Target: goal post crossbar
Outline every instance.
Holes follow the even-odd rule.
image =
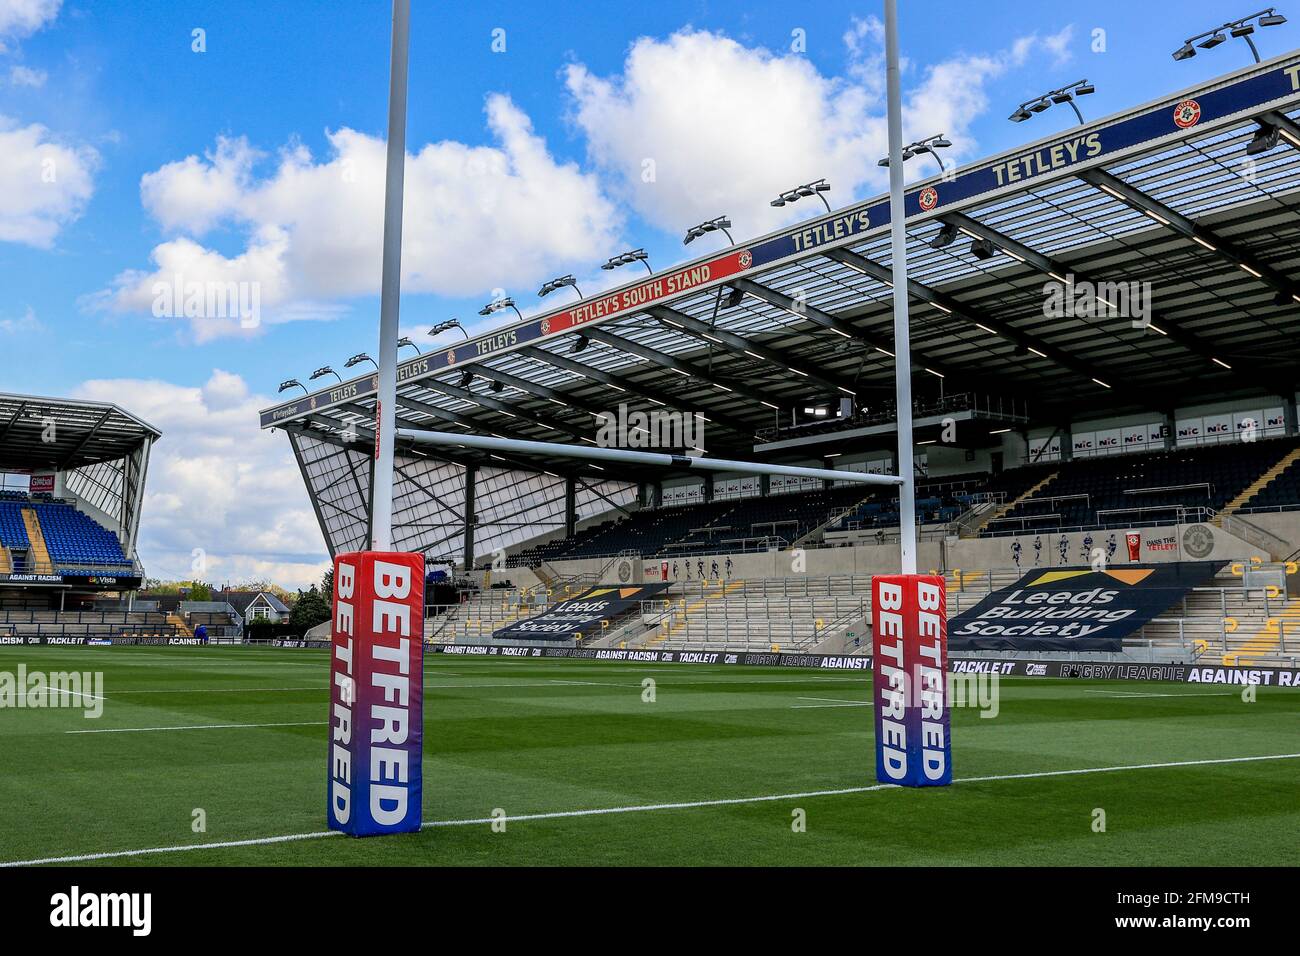
[[[450,447],[457,446],[497,452],[667,467],[692,470],[809,478],[896,487],[903,484],[902,477],[824,468],[817,468],[650,452],[627,449],[577,445],[400,428],[395,433],[396,438],[420,444]]]

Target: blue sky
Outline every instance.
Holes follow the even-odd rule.
[[[274,576],[295,585],[314,577],[325,551],[281,437],[257,435],[252,411],[272,400],[278,381],[375,346],[381,182],[373,175],[385,132],[389,14],[384,2],[241,2],[0,0],[0,390],[109,398],[156,421],[165,433],[146,503],[142,556],[155,575],[186,576],[194,548],[210,556],[210,578]],[[439,3],[413,0],[404,330],[415,334],[451,314],[468,319],[499,287],[535,309],[539,281],[568,271],[597,284],[600,261],[624,249],[644,245],[660,268],[684,257],[680,232],[701,218],[730,214],[738,240],[815,211],[809,203],[777,214],[765,201],[781,189],[827,175],[834,205],[879,192],[883,120],[877,2],[763,3]],[[1020,125],[1005,119],[1019,101],[1084,76],[1098,87],[1082,108],[1095,118],[1248,64],[1249,50],[1236,40],[1181,64],[1169,56],[1185,37],[1249,11],[1213,2],[987,3],[905,0],[901,4],[909,133],[948,133],[955,157],[967,162],[1071,125],[1072,113],[1057,108]],[[151,281],[180,268],[188,279],[236,279],[259,283],[262,319],[255,329],[203,318],[154,318],[148,304]],[[1290,24],[1256,36],[1266,58],[1296,45]],[[54,184],[38,178],[48,160],[58,175]],[[193,51],[195,29],[203,30],[204,52]],[[1096,28],[1104,31],[1104,52],[1094,52]]]

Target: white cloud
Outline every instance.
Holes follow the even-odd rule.
[[[843,205],[867,188],[883,189],[888,179],[876,161],[887,152],[883,96],[883,29],[877,19],[854,19],[845,35],[849,79],[825,76],[805,57],[746,47],[720,34],[685,29],[664,40],[642,37],[631,46],[619,75],[599,78],[580,63],[567,67],[566,82],[574,103],[574,120],[587,137],[591,160],[617,182],[625,199],[647,220],[673,233],[707,217],[730,213],[742,234],[756,235],[806,212],[799,209],[773,210],[767,203],[780,191],[824,176],[830,180],[837,202]],[[973,121],[988,108],[985,86],[1041,48],[1053,52],[1067,41],[1060,34],[1046,41],[1032,35],[1016,40],[1005,50],[987,54],[962,54],[928,67],[904,90],[904,134],[912,139],[943,132],[953,141],[952,158],[970,154],[977,147],[968,132]],[[915,165],[909,175],[932,175],[933,169]],[[647,161],[653,161],[653,178],[645,176]]]
[[[29,306],[22,316],[16,319],[0,316],[0,335],[15,335],[32,333],[41,331],[44,327],[37,318],[33,309]]]
[[[98,153],[90,147],[57,142],[45,127],[37,124],[20,127],[4,116],[0,116],[0,241],[18,242],[42,248],[51,247],[61,227],[79,217],[93,192],[93,174],[99,163]]]
[[[10,71],[10,82],[13,86],[38,88],[43,87],[48,77],[45,71],[15,64]]]
[[[142,202],[152,217],[167,231],[180,234],[152,250],[154,269],[125,271],[97,298],[97,304],[125,313],[149,310],[153,285],[180,270],[192,281],[254,281],[262,283],[262,305],[274,323],[278,310],[303,315],[303,302],[319,303],[378,292],[381,261],[385,141],[347,128],[329,133],[330,157],[317,161],[304,146],[293,144],[281,152],[274,172],[260,179],[255,175],[259,154],[243,139],[221,139],[211,154],[170,163],[141,179]],[[406,158],[402,290],[455,296],[482,293],[500,286],[525,286],[551,277],[555,269],[605,256],[615,244],[618,215],[593,176],[554,160],[525,115],[505,96],[493,95],[486,101],[487,124],[497,145],[476,147],[450,141],[428,144]],[[231,257],[196,241],[218,228],[232,229],[246,238],[246,250]],[[200,318],[191,324],[200,339],[237,332],[234,327]],[[305,309],[307,317],[328,317],[328,311]]]
[[[1043,47],[1053,56],[1056,65],[1062,65],[1072,59],[1073,54],[1068,45],[1073,40],[1074,27],[1071,23],[1056,33],[1042,38]]]
[[[274,400],[251,393],[240,375],[215,369],[202,387],[187,387],[157,380],[95,380],[82,383],[73,397],[118,403],[158,428],[164,437],[153,447],[143,508],[139,552],[149,576],[166,579],[200,578],[215,584],[265,578],[294,589],[318,581],[328,561],[327,552],[286,438],[259,430],[257,411]],[[207,565],[194,571],[195,549],[200,549]]]
[[[0,0],[0,52],[7,50],[6,41],[22,39],[34,33],[57,16],[61,5],[61,0]]]
[[[186,231],[195,236],[201,236],[237,209],[250,185],[253,165],[260,157],[244,138],[234,139],[219,136],[215,150],[202,158],[192,155],[181,161],[170,163],[142,177],[140,189],[143,206],[166,231]]]

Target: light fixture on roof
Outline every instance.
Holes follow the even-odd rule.
[[[492,393],[500,393],[503,389],[503,383],[498,380],[493,380],[489,388]]]
[[[683,240],[683,244],[688,245],[696,239],[710,232],[717,231],[722,231],[731,245],[735,244],[728,230],[733,225],[727,216],[719,216],[712,220],[703,222],[688,229]]]
[[[1270,151],[1278,145],[1280,138],[1280,129],[1271,125],[1261,123],[1260,127],[1255,134],[1245,151],[1247,155],[1259,155]]]
[[[345,368],[352,368],[364,361],[368,361],[378,369],[377,363],[367,354],[363,352],[355,355],[348,359],[345,363]]]
[[[335,370],[328,366],[324,366],[314,371],[310,376],[310,380],[315,380],[329,374],[333,374],[340,383],[342,383],[342,379]]]
[[[946,168],[937,150],[950,147],[952,143],[942,134],[937,134],[917,141],[904,147],[901,154],[904,161],[920,153],[928,153],[933,156],[940,168],[941,173],[946,172]],[[884,157],[878,161],[878,166],[889,167],[889,157]]]
[[[403,336],[398,339],[397,344],[399,351],[401,347],[413,347],[417,352],[417,354],[422,354],[421,351],[409,337]]]
[[[971,254],[978,260],[983,261],[990,259],[996,254],[996,250],[991,240],[982,237],[974,240],[971,245],[970,250]]]
[[[511,297],[505,297],[490,302],[480,309],[478,314],[484,316],[488,316],[494,313],[508,308],[514,310],[521,322],[523,318],[514,301]]]
[[[1227,41],[1228,36],[1245,40],[1249,46],[1256,63],[1261,62],[1261,57],[1251,37],[1257,27],[1269,27],[1281,25],[1287,22],[1286,16],[1276,12],[1276,8],[1269,8],[1235,21],[1231,21],[1187,39],[1182,46],[1172,54],[1173,58],[1180,61],[1195,57],[1197,48],[1209,51]]]
[[[577,286],[575,277],[571,274],[550,280],[543,284],[538,293],[539,297],[543,297],[560,288],[567,286],[572,287],[578,295],[580,299],[584,297]]]
[[[454,328],[460,330],[467,341],[469,337],[468,334],[457,318],[452,318],[437,324],[431,328],[427,334],[432,337]]]
[[[290,379],[281,383],[278,390],[278,393],[282,393],[288,389],[295,387],[303,389],[304,393],[308,393],[308,390],[296,379]]]
[[[830,185],[826,179],[822,178],[814,182],[802,185],[782,193],[769,204],[774,207],[781,207],[805,197],[816,196],[821,199],[829,213],[830,205],[822,194],[830,190]]]
[[[468,388],[472,383],[474,379],[474,373],[470,371],[466,370],[462,372],[459,384],[461,388]]]
[[[649,275],[654,273],[648,263],[648,255],[642,247],[609,258],[606,263],[602,264],[601,269],[607,271],[639,261],[645,266]]]
[[[587,348],[590,343],[589,338],[585,335],[580,334],[576,336],[573,344],[570,349],[570,353],[578,353]]]
[[[1095,92],[1095,86],[1084,79],[1047,92],[1038,97],[1022,102],[1008,118],[1014,122],[1022,122],[1029,119],[1033,114],[1044,112],[1054,104],[1069,104],[1077,116],[1080,126],[1084,123],[1084,118],[1075,101],[1078,96],[1090,95]]]
[[[745,294],[742,289],[732,288],[723,301],[722,306],[725,310],[738,307],[743,300]]]
[[[939,250],[945,248],[953,242],[958,234],[958,227],[954,224],[945,222],[933,238],[931,239],[929,244],[932,249]]]

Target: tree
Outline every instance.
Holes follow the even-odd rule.
[[[307,630],[329,620],[332,614],[330,603],[314,585],[309,591],[303,592],[293,606],[288,622],[296,633],[305,634]]]
[[[321,592],[328,599],[332,599],[334,587],[334,570],[332,567],[324,572],[321,583]]]

